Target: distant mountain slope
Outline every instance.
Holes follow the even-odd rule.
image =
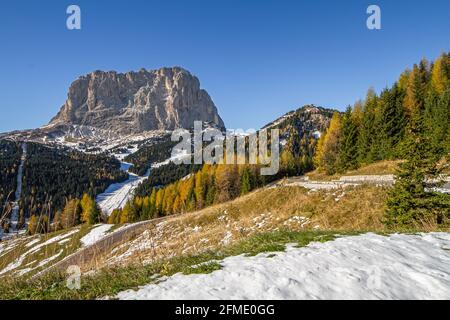
[[[315,150],[316,142],[322,133],[326,130],[330,123],[333,113],[337,112],[336,110],[320,107],[313,105],[306,105],[296,110],[289,112],[263,127],[263,129],[272,129],[276,128],[280,130],[280,142],[283,147],[288,149],[295,157],[300,157],[305,156],[311,159]]]
[[[268,129],[277,128],[281,130],[281,133],[287,133],[291,129],[295,129],[298,133],[309,134],[310,136],[319,135],[319,133],[324,131],[328,126],[331,118],[334,112],[337,112],[337,110],[320,107],[313,105],[306,105],[296,110],[291,111],[264,126],[263,129]]]

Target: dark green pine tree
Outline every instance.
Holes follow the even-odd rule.
[[[430,142],[434,153],[444,155],[448,155],[450,151],[450,127],[449,123],[450,115],[450,88],[449,88],[439,96],[435,92],[431,92],[427,98],[425,104],[425,109],[424,116],[427,134],[430,138]]]
[[[378,99],[372,88],[368,93],[365,101],[362,120],[359,132],[357,148],[358,150],[357,155],[358,163],[359,165],[373,162],[372,145],[375,139],[376,134],[375,121],[375,113],[378,101]]]
[[[403,106],[404,94],[400,89],[396,83],[390,90],[388,89],[384,90],[380,96],[376,119],[377,137],[375,141],[374,156],[376,160],[392,159],[399,155],[399,144],[404,135],[406,123],[404,110]]]
[[[358,163],[357,161],[358,149],[357,145],[358,139],[358,129],[357,125],[354,121],[352,114],[352,108],[348,107],[343,117],[342,122],[341,134],[340,141],[340,145],[338,161],[338,165],[339,171],[343,172],[347,170],[355,169]]]
[[[386,224],[391,227],[398,226],[411,228],[442,224],[448,223],[450,216],[450,195],[435,192],[427,191],[427,181],[438,178],[439,172],[436,165],[441,155],[433,153],[433,148],[430,142],[430,138],[426,133],[423,117],[419,112],[415,112],[412,116],[407,129],[405,141],[403,145],[405,149],[405,162],[400,165],[400,168],[396,176],[396,182],[393,188],[389,192],[385,217]]]
[[[250,177],[249,168],[245,168],[243,171],[241,179],[241,189],[240,191],[241,195],[244,195],[251,191],[251,186]]]
[[[214,175],[210,177],[207,183],[206,202],[206,206],[212,205],[214,203],[216,195],[215,179]]]

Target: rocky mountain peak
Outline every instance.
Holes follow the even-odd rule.
[[[151,70],[141,69],[136,72],[119,73],[114,71],[102,71],[98,70],[81,77],[73,82],[69,89],[67,100],[59,112],[51,121],[50,125],[79,125],[88,126],[104,130],[110,130],[120,134],[131,134],[154,130],[172,130],[176,128],[191,128],[195,120],[213,123],[220,128],[224,128],[224,124],[218,113],[217,109],[209,95],[205,90],[201,89],[199,80],[185,69],[178,67]]]

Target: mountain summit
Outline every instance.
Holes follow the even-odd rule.
[[[149,71],[142,69],[137,72],[118,73],[114,71],[105,72],[101,71],[96,71],[81,77],[72,83],[69,89],[68,98],[57,115],[51,120],[50,125],[79,125],[92,127],[105,130],[110,130],[120,134],[131,134],[154,130],[172,130],[176,128],[192,128],[194,121],[210,122],[223,129],[224,124],[218,113],[217,109],[209,95],[205,90],[201,89],[199,80],[188,71],[179,67],[173,67]]]

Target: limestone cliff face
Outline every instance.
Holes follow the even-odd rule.
[[[137,72],[124,73],[96,71],[78,79],[70,86],[67,100],[57,115],[51,120],[50,124],[82,125],[112,131],[119,134],[130,134],[153,130],[172,130],[176,128],[192,128],[194,120],[209,122],[223,129],[224,124],[218,113],[217,109],[209,95],[205,90],[201,89],[199,80],[184,69],[177,67],[149,71],[142,69]]]

